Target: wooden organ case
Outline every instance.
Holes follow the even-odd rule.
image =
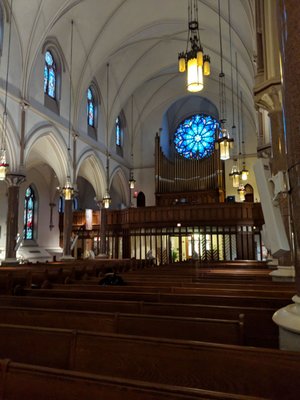
[[[224,162],[220,161],[219,150],[216,149],[210,157],[199,159],[188,159],[180,155],[174,151],[172,160],[166,157],[162,150],[160,143],[160,137],[157,132],[155,140],[155,184],[156,206],[169,206],[179,204],[198,204],[217,203],[224,202],[225,196]]]

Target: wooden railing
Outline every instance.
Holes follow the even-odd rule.
[[[107,214],[107,225],[112,228],[119,227],[124,229],[144,226],[145,227],[171,226],[180,222],[181,224],[193,226],[198,225],[213,226],[211,225],[226,226],[249,225],[261,227],[264,222],[260,203],[220,203],[218,204],[194,205],[178,205],[167,207],[150,207],[132,208],[121,210],[104,210]],[[78,228],[85,225],[85,213],[81,211],[76,211],[73,215],[73,226]],[[93,226],[99,225],[99,211],[93,211]]]

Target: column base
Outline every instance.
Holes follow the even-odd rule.
[[[7,258],[1,261],[1,266],[19,266],[20,263],[18,259],[16,258]]]
[[[296,295],[292,299],[295,303],[282,308],[275,312],[272,318],[274,322],[279,326],[279,346],[281,350],[300,351],[300,297]]]
[[[102,254],[98,254],[96,257],[95,255],[95,259],[108,259],[108,255],[106,254],[100,253]]]
[[[281,281],[294,282],[295,280],[295,267],[293,266],[277,266],[277,269],[273,270],[269,275],[272,277],[272,281]]]
[[[69,255],[63,255],[60,259],[60,261],[74,261],[75,259],[73,256]]]

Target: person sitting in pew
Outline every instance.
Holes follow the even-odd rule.
[[[116,285],[124,285],[126,284],[122,277],[118,275],[114,272],[110,272],[105,274],[104,278],[103,278],[99,281],[99,285],[103,286]]]

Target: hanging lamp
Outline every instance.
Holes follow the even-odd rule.
[[[240,95],[241,105],[241,125],[242,129],[241,130],[242,140],[242,144],[243,162],[243,167],[241,171],[241,177],[242,181],[247,181],[249,175],[249,171],[246,167],[245,158],[245,147],[244,134],[243,115],[243,100],[242,91]]]
[[[198,0],[189,0],[188,7],[188,33],[186,51],[184,52],[180,52],[178,56],[178,68],[180,73],[187,72],[187,90],[190,92],[200,92],[204,87],[203,76],[210,76],[210,57],[203,54],[203,48],[201,44],[198,17]]]
[[[107,63],[107,95],[106,116],[106,144],[107,148],[106,155],[106,188],[105,193],[103,199],[103,205],[105,209],[109,209],[111,202],[111,197],[109,191],[109,161],[110,155],[108,149],[109,126],[108,128],[109,120],[108,122],[109,115],[109,110],[108,112],[109,106],[109,63]]]
[[[71,131],[72,127],[71,126],[72,104],[72,78],[73,56],[73,32],[74,22],[72,19],[71,24],[71,35],[70,56],[70,72],[69,87],[70,85],[69,92],[69,119],[68,140],[68,168],[70,172],[70,166],[69,163],[71,159],[70,150],[71,152],[70,146],[71,148]],[[66,182],[64,186],[61,191],[65,200],[72,200],[75,191],[71,183],[70,173],[69,173],[66,179]]]
[[[131,101],[131,128],[132,132],[131,145],[131,162],[133,165],[133,148],[132,150],[133,144],[134,135],[133,122],[133,96],[132,94]],[[129,188],[134,190],[136,181],[134,178],[134,174],[132,169],[132,167],[130,171],[129,182]]]
[[[228,131],[226,127],[226,95],[225,74],[223,68],[223,55],[222,40],[221,17],[220,0],[218,0],[219,22],[219,32],[220,48],[220,52],[221,70],[219,76],[219,89],[220,111],[220,125],[218,131],[218,135],[216,141],[216,148],[219,148],[220,154],[220,159],[224,161],[230,159],[230,151],[233,146],[234,138],[230,138]]]

